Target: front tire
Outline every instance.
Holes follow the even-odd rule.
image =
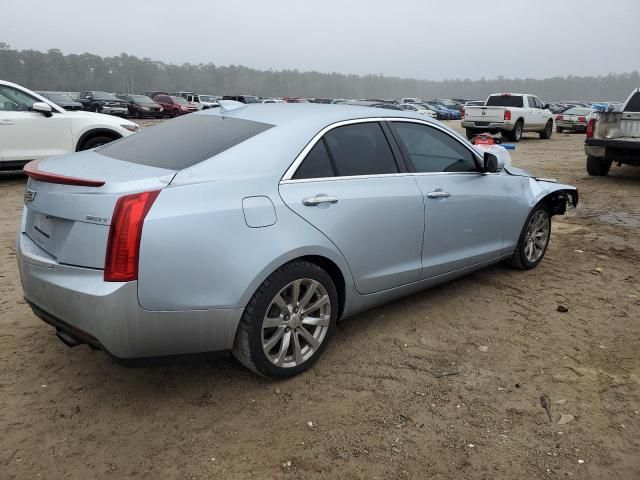
[[[541,139],[550,139],[552,135],[553,129],[553,123],[550,119],[550,121],[548,121],[543,131],[540,132],[539,135]]]
[[[562,133],[564,131],[563,127],[556,126],[556,132],[558,133]]]
[[[516,248],[512,256],[507,262],[516,269],[527,270],[534,268],[542,261],[549,243],[551,230],[551,215],[547,206],[543,204],[539,204],[529,213],[522,230]]]
[[[338,297],[336,287],[327,272],[317,265],[307,261],[295,261],[281,267],[273,273],[262,283],[249,302],[244,312],[237,331],[232,352],[238,361],[254,372],[270,378],[286,378],[291,377],[309,368],[323,352],[335,329],[338,313]]]
[[[113,141],[113,138],[108,137],[104,136],[95,136],[86,140],[81,146],[80,151],[93,149]]]
[[[466,128],[465,130],[466,136],[470,141],[476,134],[474,129],[470,128]]]
[[[606,176],[611,168],[612,161],[605,158],[599,157],[587,156],[587,163],[586,165],[588,174],[594,176]]]

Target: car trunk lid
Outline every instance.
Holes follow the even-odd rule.
[[[25,167],[25,172],[30,176],[25,194],[25,215],[23,231],[29,238],[59,263],[70,265],[100,269],[104,268],[105,256],[111,220],[116,203],[121,196],[136,192],[161,189],[170,183],[176,171],[131,163],[103,156],[93,151],[88,151],[65,157],[48,159]]]

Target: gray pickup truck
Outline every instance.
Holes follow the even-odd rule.
[[[602,176],[607,175],[614,161],[618,166],[627,165],[640,166],[640,87],[633,91],[624,104],[622,111],[602,111],[593,113],[588,121],[585,143],[585,152],[587,156],[587,172],[591,175]]]

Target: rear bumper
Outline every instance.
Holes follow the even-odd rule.
[[[561,121],[556,121],[556,126],[559,127],[569,129],[582,130],[586,130],[587,126],[586,123],[575,122]]]
[[[515,124],[497,121],[493,122],[489,122],[469,120],[464,120],[463,118],[462,123],[462,128],[485,129],[501,130],[510,131],[514,129]]]
[[[43,251],[24,234],[19,232],[17,242],[17,257],[25,298],[32,307],[37,316],[80,341],[105,350],[114,357],[128,359],[231,350],[243,309],[221,309],[174,311],[148,311],[139,306],[136,282],[119,283],[103,282],[103,271],[59,264]]]

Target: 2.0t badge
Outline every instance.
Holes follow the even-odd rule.
[[[26,202],[30,202],[34,200],[36,196],[37,192],[29,189],[26,189],[24,196],[25,203]]]

